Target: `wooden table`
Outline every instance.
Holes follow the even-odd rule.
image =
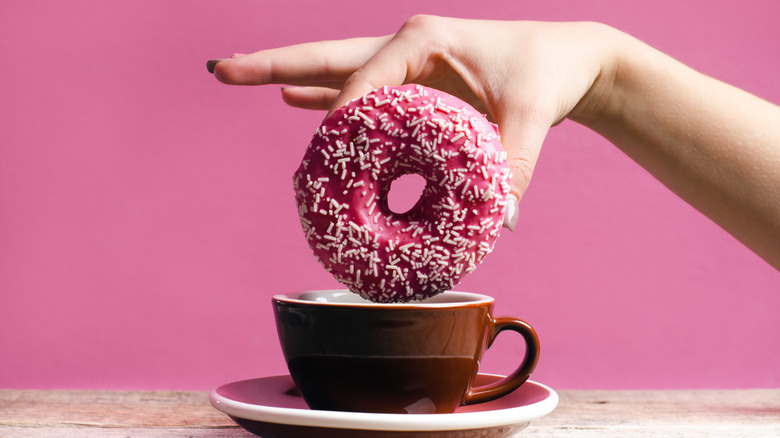
[[[780,438],[780,389],[757,389],[753,390],[642,391],[559,391],[560,401],[558,408],[550,415],[531,423],[518,437],[725,437]],[[71,391],[9,390],[0,388],[0,437],[217,437],[252,437],[248,433],[234,425],[228,417],[211,407],[206,392]]]

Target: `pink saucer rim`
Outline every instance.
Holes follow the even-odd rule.
[[[542,400],[530,404],[501,409],[443,414],[395,414],[328,411],[257,405],[228,398],[220,393],[220,389],[226,386],[268,379],[291,378],[287,375],[275,375],[228,383],[216,388],[210,392],[209,399],[214,408],[232,417],[261,422],[310,427],[322,427],[382,431],[440,431],[481,429],[526,423],[551,413],[557,406],[559,399],[558,394],[551,388],[543,384],[529,380],[523,385],[534,385],[547,391],[547,396]],[[490,376],[503,377],[490,374],[483,374]]]

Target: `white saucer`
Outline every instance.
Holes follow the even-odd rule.
[[[558,402],[558,395],[549,387],[529,380],[512,393],[494,401],[461,407],[451,414],[387,414],[310,410],[298,393],[290,376],[282,375],[234,382],[220,386],[210,393],[210,401],[215,408],[228,415],[239,425],[258,436],[265,438],[315,437],[319,438],[386,437],[418,437],[461,438],[477,436],[496,438],[509,436],[525,428],[532,420],[548,414],[554,410]],[[479,374],[475,383],[480,386],[500,378],[494,375]]]

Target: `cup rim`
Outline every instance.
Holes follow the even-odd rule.
[[[490,296],[478,293],[458,291],[446,291],[424,300],[399,303],[380,303],[368,301],[347,289],[329,289],[327,290],[315,290],[278,294],[273,296],[273,300],[277,302],[310,306],[333,307],[395,308],[414,309],[449,308],[484,305],[493,303],[495,299]],[[326,297],[332,297],[338,299],[344,299],[344,301],[326,301]]]

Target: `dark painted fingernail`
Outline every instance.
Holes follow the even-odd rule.
[[[216,59],[214,60],[208,60],[207,63],[207,69],[209,73],[214,74],[214,70],[216,65],[221,62],[227,60],[225,59]]]

